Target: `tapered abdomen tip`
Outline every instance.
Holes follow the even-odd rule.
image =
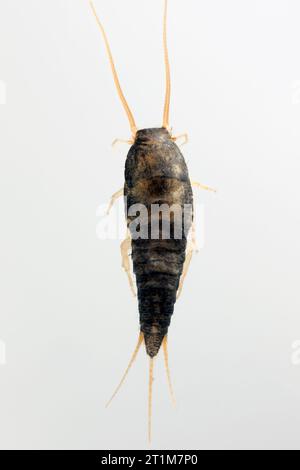
[[[149,333],[151,334],[144,333],[144,338],[146,350],[147,355],[152,358],[156,356],[158,353],[162,344],[163,340],[163,339],[165,335],[160,333]]]

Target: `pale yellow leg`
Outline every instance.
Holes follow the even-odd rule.
[[[107,215],[109,214],[111,209],[117,200],[124,195],[124,190],[123,188],[121,189],[112,195],[109,206],[107,210]]]
[[[185,134],[181,134],[177,136],[172,137],[172,140],[175,141],[182,139],[183,139],[183,143],[182,141],[181,146],[187,144],[189,140],[188,135],[187,133],[183,133]]]
[[[131,290],[135,298],[137,294],[135,291],[133,279],[131,274],[130,261],[129,251],[131,250],[131,238],[129,234],[128,233],[128,237],[122,242],[121,247],[122,263],[122,267],[125,271],[127,275]]]
[[[188,249],[186,254],[186,258],[183,269],[183,273],[182,273],[178,290],[177,296],[177,300],[179,299],[182,293],[182,291],[185,279],[190,266],[194,250],[195,249],[191,247],[194,245],[191,245]]]
[[[215,192],[216,194],[217,190],[213,188],[212,188],[197,182],[191,182],[192,186],[197,188],[205,190]]]
[[[196,233],[196,229],[195,222],[193,222],[192,227],[192,238],[191,242],[190,249],[196,253],[199,253],[199,249],[197,244]]]
[[[131,145],[135,142],[134,141],[133,139],[128,140],[122,139],[115,139],[112,143],[112,147],[113,147],[117,146],[115,145],[120,143],[125,144]]]
[[[199,251],[198,247],[197,246],[196,236],[195,223],[193,223],[192,227],[192,231],[191,240],[188,244],[186,252],[186,257],[180,281],[177,295],[177,299],[179,299],[180,295],[181,295],[185,279],[189,269],[192,260],[193,254],[194,253],[198,253]]]
[[[195,228],[195,224],[193,222],[192,229],[192,239],[187,249],[185,262],[182,275],[180,281],[179,287],[177,295],[177,299],[179,298],[182,292],[184,282],[189,268],[191,263],[192,257],[194,252],[198,253],[199,251],[197,245]],[[216,190],[197,182],[191,182],[192,186],[205,190],[216,192]]]

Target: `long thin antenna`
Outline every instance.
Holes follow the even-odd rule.
[[[148,408],[148,439],[149,443],[151,443],[152,435],[152,400],[153,380],[154,361],[154,357],[150,357],[149,370],[149,389]]]
[[[165,367],[167,376],[168,384],[169,389],[172,402],[175,407],[176,403],[173,387],[172,384],[170,371],[169,367],[168,354],[168,348],[167,335],[165,335],[162,345],[163,345],[164,359]]]
[[[166,89],[164,109],[163,118],[163,127],[167,129],[169,128],[169,115],[170,101],[171,89],[170,66],[168,53],[167,38],[167,24],[168,4],[168,0],[165,0],[164,18],[163,25],[163,35],[164,57],[165,64],[166,80]]]
[[[131,367],[135,360],[139,350],[144,338],[143,333],[140,333],[138,341],[135,349],[133,353],[128,366],[120,382],[109,401],[107,402],[106,407],[108,407],[117,394],[124,382]]]
[[[115,66],[112,54],[108,40],[103,26],[97,14],[96,10],[92,1],[89,1],[90,5],[104,39],[105,44],[109,60],[113,75],[115,85],[120,99],[127,115],[129,122],[133,139],[137,131],[137,129],[133,115],[126,100],[121,87]]]

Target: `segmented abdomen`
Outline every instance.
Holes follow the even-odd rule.
[[[167,333],[176,300],[176,296],[185,258],[186,240],[162,240],[158,242],[153,240],[137,240],[132,242],[132,253],[133,265],[137,284],[139,304],[140,322],[141,330],[147,338],[152,337],[152,351],[150,346],[150,355],[159,349],[162,339]]]

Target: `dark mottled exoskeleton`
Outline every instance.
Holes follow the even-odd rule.
[[[137,132],[135,141],[128,154],[126,162],[124,195],[127,203],[127,218],[130,229],[130,222],[135,219],[128,214],[128,209],[136,204],[142,204],[147,208],[149,214],[147,231],[148,235],[147,239],[140,238],[134,239],[135,231],[132,235],[132,254],[133,268],[136,278],[138,293],[141,332],[143,333],[147,354],[153,358],[158,352],[164,337],[167,333],[173,311],[185,259],[187,243],[186,235],[191,227],[193,195],[187,167],[183,156],[170,134],[165,128],[143,129]],[[163,240],[162,223],[159,229],[159,239],[151,239],[151,223],[156,222],[151,211],[151,205],[161,205],[166,204],[169,208],[175,205],[181,207],[183,216],[178,218],[182,223],[182,238],[175,239],[174,222],[171,218],[170,237]]]
[[[130,269],[130,259],[128,253],[131,249],[132,254],[133,268],[136,278],[141,330],[138,343],[123,377],[109,403],[119,390],[137,354],[141,344],[145,342],[146,350],[150,358],[149,381],[149,420],[148,424],[149,440],[151,435],[152,386],[153,378],[153,360],[162,345],[170,390],[173,395],[168,364],[167,335],[177,296],[181,289],[192,256],[193,248],[187,249],[187,237],[193,221],[193,194],[186,163],[175,141],[180,137],[186,138],[186,134],[176,137],[172,136],[169,124],[170,90],[170,70],[167,45],[167,0],[165,0],[163,38],[166,76],[166,91],[162,127],[138,130],[133,116],[121,88],[106,34],[91,2],[91,6],[97,22],[103,36],[117,91],[129,121],[132,137],[127,143],[132,144],[126,160],[125,187],[113,195],[110,207],[117,198],[124,195],[126,203],[126,214],[129,236],[121,245],[122,250],[123,266],[129,278],[131,289],[134,290]],[[142,220],[140,229],[148,229],[148,237],[136,237],[136,225],[133,229],[134,216],[130,210],[137,205],[141,205],[147,209],[147,216]],[[170,222],[169,226],[170,236],[165,236],[161,211],[155,212],[153,206],[167,206],[169,210]],[[153,236],[152,229],[160,221],[158,235]],[[182,227],[182,236],[177,236],[178,224]],[[194,184],[205,189],[211,189],[196,183]],[[178,218],[178,213],[184,216]]]

